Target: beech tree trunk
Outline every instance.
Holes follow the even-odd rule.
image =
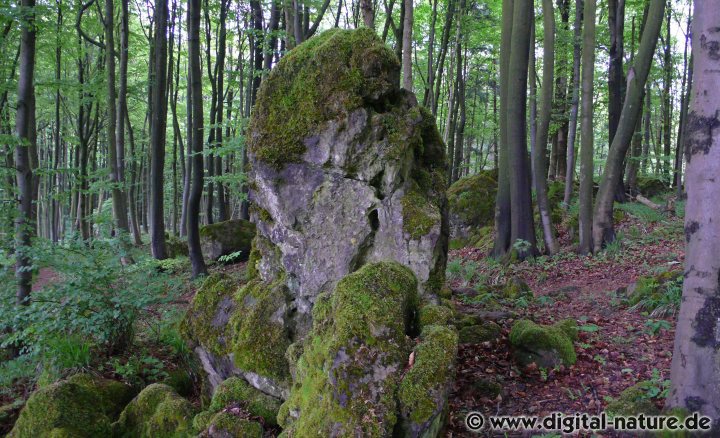
[[[554,76],[555,23],[552,0],[543,0],[544,47],[543,52],[543,74],[540,107],[533,158],[535,169],[534,173],[536,196],[541,221],[546,252],[551,255],[556,253],[558,249],[550,214],[550,208],[548,198],[546,172],[547,167],[546,158],[548,135],[552,109],[552,104]]]
[[[31,113],[34,109],[32,102],[34,94],[35,46],[35,0],[22,0],[21,5],[24,15],[21,34],[16,118],[15,123],[15,133],[18,139],[18,144],[15,149],[15,163],[18,205],[18,215],[15,222],[16,244],[16,262],[15,275],[17,283],[16,303],[20,305],[27,305],[30,296],[32,281],[31,262],[28,252],[34,227],[32,213],[32,173],[30,160],[31,122],[35,118]]]
[[[499,134],[499,140],[497,149],[498,161],[498,188],[496,196],[495,221],[495,239],[492,254],[497,257],[506,254],[510,247],[510,232],[511,208],[509,154],[507,131],[507,107],[508,103],[507,98],[509,83],[509,69],[510,47],[512,39],[514,0],[505,0],[502,4],[502,19],[499,76],[500,87]]]
[[[717,365],[720,361],[720,285],[717,280],[720,272],[720,203],[714,201],[720,198],[720,179],[716,178],[720,171],[720,64],[718,53],[720,43],[720,0],[696,0],[694,8],[692,48],[695,75],[686,127],[685,153],[687,162],[686,179],[687,200],[685,222],[685,232],[687,241],[683,295],[677,324],[671,372],[672,384],[667,403],[671,407],[679,407],[708,416],[713,419],[713,431],[710,435],[717,436],[720,425],[720,369]]]
[[[599,251],[605,243],[613,242],[615,236],[613,222],[613,204],[616,190],[623,176],[623,162],[631,141],[640,112],[645,86],[663,19],[665,8],[665,0],[651,0],[647,21],[643,33],[635,64],[628,74],[628,84],[626,96],[618,127],[608,152],[607,162],[603,175],[598,193],[593,220],[593,237],[594,251]]]
[[[592,231],[593,179],[593,163],[594,145],[593,122],[594,111],[593,92],[594,77],[596,18],[596,0],[585,0],[584,9],[584,19],[582,58],[582,101],[580,167],[579,178],[580,182],[579,195],[579,242],[578,253],[587,254],[593,250]]]
[[[567,164],[563,204],[566,209],[569,205],[572,197],[575,166],[575,148],[579,107],[580,81],[580,70],[582,46],[582,32],[583,12],[584,4],[583,0],[576,0],[576,12],[574,26],[574,46],[573,50],[574,58],[573,62],[572,97],[569,121],[567,152]]]
[[[522,260],[537,253],[532,205],[530,167],[527,146],[527,126],[526,121],[527,101],[526,97],[527,87],[531,23],[533,16],[533,4],[531,0],[514,0],[512,37],[509,64],[510,75],[507,93],[507,136],[509,155],[511,210],[511,220],[510,241],[517,253],[517,258]]]
[[[200,18],[201,0],[188,0],[188,53],[190,72],[190,86],[188,90],[191,94],[192,110],[192,143],[193,147],[192,164],[192,186],[188,204],[187,219],[188,246],[193,278],[207,274],[207,270],[200,247],[199,227],[200,204],[203,188],[203,146],[204,132],[202,83],[200,53]]]

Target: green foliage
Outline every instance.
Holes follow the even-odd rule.
[[[650,312],[650,316],[656,317],[676,314],[679,308],[681,301],[684,277],[676,272],[664,272],[653,277],[642,277],[638,279],[633,293],[629,299],[632,309],[644,310]]]
[[[240,258],[244,253],[244,251],[236,251],[229,254],[221,256],[218,259],[219,262],[228,264],[232,263]]]
[[[666,330],[672,328],[672,325],[668,322],[664,320],[650,319],[645,322],[646,331],[653,336],[657,336],[661,330]]]
[[[34,291],[29,305],[17,307],[13,303],[13,291],[10,287],[0,290],[0,331],[8,333],[0,338],[2,347],[18,346],[22,354],[44,363],[46,370],[61,374],[64,369],[87,368],[95,352],[107,354],[121,350],[132,342],[137,322],[144,317],[152,306],[173,300],[182,290],[172,278],[154,268],[156,262],[139,258],[137,264],[126,266],[121,265],[115,241],[95,241],[90,249],[78,241],[70,241],[64,245],[45,245],[39,240],[32,251],[37,263],[55,275],[44,288]]]
[[[645,223],[653,223],[662,221],[665,217],[663,214],[654,209],[642,204],[631,202],[621,204],[619,203],[615,203],[615,209],[625,212]]]

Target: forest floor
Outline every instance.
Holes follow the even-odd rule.
[[[684,257],[683,219],[671,214],[653,222],[644,217],[627,216],[616,225],[619,242],[596,257],[577,256],[566,236],[561,235],[562,250],[558,256],[505,266],[485,257],[487,251],[467,248],[450,252],[450,263],[462,266],[460,273],[450,277],[450,286],[457,292],[453,298],[458,311],[471,314],[484,310],[482,304],[473,304],[471,289],[478,284],[504,284],[507,278],[515,276],[525,280],[536,296],[530,303],[522,302],[508,310],[514,315],[498,321],[502,328],[502,335],[496,342],[460,345],[457,377],[450,398],[450,413],[449,437],[478,436],[465,428],[466,413],[473,411],[488,415],[521,415],[544,416],[556,412],[572,415],[576,413],[598,414],[625,389],[641,381],[651,381],[658,394],[653,400],[658,408],[662,408],[662,392],[667,388],[673,347],[675,319],[673,312],[662,317],[628,306],[625,290],[641,276],[682,269]],[[525,317],[546,325],[569,317],[577,320],[580,330],[576,347],[577,361],[573,366],[541,371],[537,367],[521,369],[513,362],[508,336],[513,321]],[[485,391],[489,382],[499,383],[501,390],[499,395]],[[530,433],[513,435],[504,433],[498,436],[534,436]],[[592,436],[620,436],[611,432]]]

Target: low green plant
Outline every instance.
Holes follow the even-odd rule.
[[[657,336],[660,331],[669,329],[672,327],[670,323],[664,320],[660,319],[650,319],[645,322],[646,332],[652,336]]]
[[[653,223],[662,221],[665,217],[662,213],[645,205],[628,201],[627,203],[616,203],[615,208],[629,214],[644,223]]]
[[[217,260],[221,263],[227,264],[230,264],[234,262],[240,258],[244,253],[243,251],[236,251],[229,254],[220,256]]]
[[[448,279],[453,279],[458,278],[461,274],[463,268],[462,264],[461,259],[453,259],[448,262],[446,270]]]

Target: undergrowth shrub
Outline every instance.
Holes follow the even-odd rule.
[[[38,239],[31,250],[35,264],[51,271],[53,275],[51,281],[39,290],[33,291],[28,306],[16,306],[14,302],[14,282],[0,286],[0,348],[11,347],[27,358],[42,365],[44,369],[59,373],[66,369],[87,367],[95,354],[108,355],[124,350],[133,340],[136,322],[155,307],[175,299],[182,290],[174,279],[157,269],[157,263],[148,257],[136,257],[136,264],[124,266],[119,259],[118,241],[111,239],[94,241],[90,247],[79,241],[70,241],[62,245],[52,245]]]

